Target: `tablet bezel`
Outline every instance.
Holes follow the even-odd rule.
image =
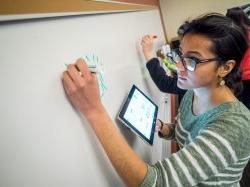
[[[145,141],[151,145],[153,145],[154,136],[155,132],[156,123],[158,111],[158,107],[145,93],[140,90],[137,86],[133,85],[129,93],[122,106],[118,116],[118,119],[125,125],[141,138]],[[135,91],[136,90],[137,90],[151,103],[155,106],[154,116],[153,119],[153,123],[151,129],[150,137],[149,139],[145,136],[136,128],[128,121],[124,118],[125,113],[128,106]]]

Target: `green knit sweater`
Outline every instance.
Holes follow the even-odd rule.
[[[164,186],[169,187],[210,186],[222,186],[239,186],[239,181],[241,178],[243,170],[250,157],[250,111],[240,102],[226,102],[198,116],[193,115],[192,110],[193,91],[189,90],[185,95],[180,106],[175,129],[175,138],[181,149],[176,153],[172,154],[170,157],[158,162],[152,166],[148,165],[148,169],[147,174],[141,186],[145,186],[150,187],[155,186],[159,187]]]

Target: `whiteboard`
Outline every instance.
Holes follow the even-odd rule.
[[[103,64],[104,77],[107,88],[102,100],[108,112],[114,121],[116,126],[131,146],[139,156],[150,164],[162,159],[162,147],[164,143],[156,136],[154,146],[149,146],[127,129],[117,122],[116,117],[124,99],[133,83],[147,93],[160,107],[159,117],[162,118],[170,112],[163,102],[166,96],[159,91],[150,78],[145,67],[145,61],[138,46],[139,39],[146,34],[150,33],[159,35],[159,41],[154,48],[159,48],[165,41],[163,30],[158,9],[150,11],[99,15],[91,15],[57,18],[31,20],[0,23],[0,83],[1,87],[0,108],[0,186],[9,187],[44,187],[93,186],[97,187],[124,186],[123,182],[116,173],[87,122],[78,114],[67,100],[61,84],[61,75],[65,68],[64,64],[73,63],[77,58],[92,54],[96,55]]]

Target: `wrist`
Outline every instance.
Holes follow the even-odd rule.
[[[99,119],[103,118],[100,116],[103,116],[106,112],[106,111],[103,105],[101,103],[101,105],[96,107],[93,109],[83,112],[81,112],[90,123],[93,123]]]
[[[149,54],[145,55],[145,58],[148,63],[152,58],[154,58],[153,54]]]

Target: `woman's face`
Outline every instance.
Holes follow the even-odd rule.
[[[182,63],[177,63],[177,66],[178,80],[177,84],[179,88],[186,89],[193,89],[198,88],[205,87],[209,88],[217,85],[218,81],[217,74],[217,64],[216,60],[211,62],[201,63],[197,64],[195,69],[194,71],[190,71],[185,69]],[[211,52],[212,42],[212,41],[204,36],[196,34],[186,34],[182,39],[180,46],[183,57],[194,57],[200,60],[215,58],[217,56]]]

